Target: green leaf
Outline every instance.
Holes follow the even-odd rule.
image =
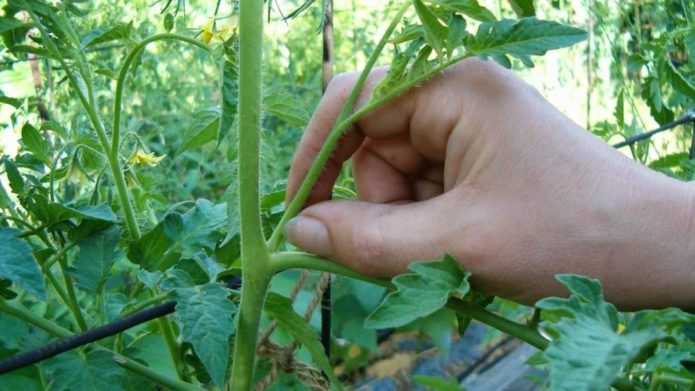
[[[0,103],[6,104],[11,106],[15,108],[15,109],[19,108],[22,104],[22,101],[19,99],[10,97],[3,94],[0,94]]]
[[[0,383],[3,387],[3,389],[10,390],[35,391],[45,391],[45,389],[41,383],[41,376],[37,367],[35,366],[29,366],[31,367],[26,367],[7,373],[0,375]]]
[[[641,95],[646,102],[650,109],[650,113],[659,125],[663,125],[674,120],[675,116],[673,112],[667,105],[661,91],[661,86],[657,75],[646,76],[644,80]]]
[[[80,43],[81,49],[92,47],[99,44],[109,42],[121,40],[125,40],[127,41],[132,39],[133,29],[132,22],[127,24],[118,24],[114,26],[97,28],[90,31],[83,37]]]
[[[648,166],[654,169],[661,169],[677,167],[684,161],[689,161],[689,153],[685,152],[681,153],[676,153],[667,155],[649,163]]]
[[[457,12],[465,15],[482,22],[491,22],[496,20],[494,14],[486,8],[480,5],[477,0],[428,0],[433,4],[440,6],[450,11]]]
[[[22,129],[22,140],[27,150],[33,153],[36,158],[49,165],[50,165],[50,147],[47,141],[37,129],[27,122]]]
[[[575,275],[559,275],[555,277],[568,288],[571,294],[570,298],[549,298],[539,301],[536,306],[542,309],[545,320],[541,326],[554,337],[544,354],[550,365],[550,381],[552,390],[572,390],[576,391],[609,389],[611,385],[621,374],[621,369],[627,365],[639,354],[642,349],[653,345],[667,337],[666,330],[646,322],[644,318],[647,314],[640,315],[640,322],[620,332],[618,328],[618,313],[614,306],[604,301],[601,285],[597,280]],[[671,320],[664,320],[665,325]],[[664,319],[672,318],[665,315]]]
[[[31,294],[44,301],[46,297],[46,292],[42,274],[37,263],[32,254],[32,250],[28,243],[22,239],[18,238],[19,231],[11,228],[0,228],[0,277],[8,279]]]
[[[169,32],[173,29],[174,25],[174,17],[171,13],[167,13],[164,17],[163,22],[164,31]]]
[[[69,270],[70,274],[74,276],[78,285],[90,293],[98,293],[115,261],[122,255],[119,245],[121,234],[121,230],[116,225],[112,227],[84,238],[80,240],[77,244],[79,248],[79,254]]]
[[[504,60],[498,60],[508,55],[518,58],[527,66],[533,66],[530,56],[535,55],[543,55],[549,50],[570,46],[587,38],[586,32],[580,29],[550,21],[538,20],[534,16],[516,21],[507,19],[489,23],[482,23],[475,36],[469,36],[466,43],[466,48],[472,53],[483,58],[491,57],[503,65],[507,66]]]
[[[6,155],[4,159],[5,172],[9,181],[10,188],[15,195],[22,196],[26,194],[26,189],[24,180],[21,174],[13,162]]]
[[[227,220],[227,212],[226,204],[213,204],[209,201],[204,199],[200,199],[196,201],[196,205],[183,215],[173,214],[169,216],[180,216],[180,218],[165,219],[163,226],[165,234],[173,243],[173,248],[180,251],[184,257],[191,257],[200,251],[204,248],[214,249],[217,241],[220,235],[213,235],[213,233],[226,226]]]
[[[217,145],[219,146],[222,140],[229,132],[232,128],[237,114],[238,98],[238,65],[236,59],[236,55],[231,49],[223,64],[222,77],[220,89],[221,91],[221,119],[219,123],[220,127],[218,134]]]
[[[23,206],[40,220],[46,224],[52,224],[71,219],[99,221],[113,223],[119,222],[109,206],[105,205],[91,206],[92,205],[70,206],[48,201],[46,196],[39,194],[32,194],[23,200]]]
[[[691,99],[695,100],[695,85],[691,81],[684,77],[682,73],[675,67],[671,61],[664,61],[666,64],[666,74],[669,78],[672,86],[675,90]]]
[[[179,147],[176,153],[180,154],[186,151],[206,144],[212,141],[217,140],[220,129],[220,113],[218,109],[209,109],[194,114],[194,117],[192,122],[184,132],[182,143]]]
[[[424,50],[429,49],[431,54],[431,48],[424,45],[424,40],[418,38],[410,43],[405,51],[397,53],[386,75],[374,88],[372,95],[373,99],[383,96],[399,86],[400,84],[412,70],[408,71],[408,65],[410,62],[417,54],[420,49]]]
[[[1,180],[0,183],[0,209],[11,209],[15,208],[15,204],[14,203],[7,192]]]
[[[162,222],[136,242],[130,245],[128,251],[128,258],[133,262],[152,272],[157,271],[163,271],[171,267],[182,257],[192,257],[205,248],[214,249],[216,244],[222,235],[219,230],[225,226],[227,222],[226,204],[215,205],[205,199],[198,199],[194,207],[182,215],[178,213],[171,213],[165,216]]]
[[[285,93],[272,92],[264,97],[263,110],[268,113],[276,116],[291,125],[297,127],[305,127],[309,120],[309,115],[299,100],[293,95]]]
[[[403,326],[417,319],[425,317],[444,307],[450,297],[457,295],[464,296],[470,291],[468,280],[470,273],[464,271],[458,262],[450,255],[446,255],[441,261],[412,263],[409,267],[413,272],[394,277],[392,281],[397,290],[388,294],[378,308],[368,316],[365,322],[365,327],[372,328],[387,328]]]
[[[7,32],[16,28],[24,25],[25,24],[21,21],[12,17],[0,17],[0,34]]]
[[[618,95],[616,102],[616,106],[614,110],[614,118],[615,116],[617,126],[622,129],[625,125],[624,106],[624,89],[621,89]]]
[[[466,23],[465,19],[458,15],[452,14],[449,20],[449,27],[448,36],[446,41],[447,49],[447,53],[450,59],[453,54],[455,49],[462,45],[464,43],[464,39],[468,34],[466,30]]]
[[[208,283],[201,286],[175,289],[173,295],[176,301],[176,318],[184,341],[191,343],[196,354],[202,362],[216,385],[223,388],[229,353],[229,337],[234,331],[234,325],[232,318],[237,309],[236,305],[228,299],[229,291],[218,283]]]
[[[528,17],[535,16],[535,8],[533,0],[508,0],[512,8],[519,18],[524,17]]]
[[[684,36],[683,41],[686,48],[691,66],[695,66],[695,29],[693,29]]]
[[[95,350],[85,354],[77,351],[71,351],[63,353],[47,361],[42,365],[49,374],[51,391],[125,391],[123,385],[127,379],[126,372],[112,361],[113,353],[100,350]]]
[[[424,31],[422,25],[409,25],[404,27],[402,31],[393,37],[390,41],[391,43],[396,44],[412,41],[420,38],[424,38]]]
[[[446,28],[439,21],[436,15],[420,0],[413,0],[414,6],[420,20],[423,26],[425,37],[428,43],[441,58],[445,40],[448,33]]]
[[[311,354],[315,363],[329,378],[331,385],[331,389],[338,390],[343,389],[333,370],[332,366],[325,354],[323,347],[318,340],[317,335],[306,322],[306,321],[293,310],[292,303],[290,299],[275,293],[270,292],[267,297],[264,310],[283,327],[289,331],[297,342],[301,343]]]

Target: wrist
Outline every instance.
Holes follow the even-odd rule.
[[[695,187],[691,184],[679,181],[644,168],[642,173],[628,191],[633,192],[627,198],[627,209],[622,209],[626,216],[619,220],[624,227],[621,240],[623,248],[622,255],[619,260],[627,267],[621,281],[623,290],[620,294],[619,304],[627,308],[649,308],[670,307],[693,308],[695,304],[695,295],[691,289],[695,284]],[[615,230],[621,229],[616,225]]]

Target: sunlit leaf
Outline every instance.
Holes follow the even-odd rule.
[[[27,150],[33,153],[36,158],[47,164],[50,164],[50,147],[47,140],[45,138],[37,129],[27,122],[22,128],[22,140]]]
[[[609,389],[611,384],[621,375],[623,368],[627,365],[645,348],[664,340],[668,337],[668,330],[687,321],[688,315],[665,311],[644,311],[637,314],[630,325],[622,331],[618,326],[618,312],[614,306],[604,301],[600,283],[596,280],[574,275],[558,275],[557,279],[568,288],[571,294],[570,298],[549,298],[539,301],[535,306],[542,309],[545,320],[542,326],[553,338],[544,354],[550,365],[550,381],[552,390],[596,390]]]
[[[301,103],[295,96],[286,93],[274,92],[270,92],[264,99],[263,106],[263,110],[278,117],[289,124],[296,127],[303,127],[309,122],[309,115]]]
[[[186,151],[206,144],[212,141],[217,141],[220,129],[220,113],[218,109],[208,109],[195,114],[192,122],[184,132],[182,139],[182,143],[178,149],[176,154],[180,154]]]
[[[480,5],[477,0],[427,0],[433,4],[438,5],[448,10],[460,13],[482,22],[488,22],[495,21],[496,19],[493,13],[486,8]]]
[[[386,328],[403,326],[417,319],[425,317],[444,307],[450,297],[455,295],[464,296],[469,292],[470,288],[468,280],[470,273],[463,270],[459,263],[452,256],[446,255],[441,261],[412,263],[409,267],[412,272],[394,277],[392,281],[397,290],[388,294],[378,308],[368,316],[365,322],[365,326],[371,328]]]
[[[118,24],[114,26],[104,27],[97,28],[88,32],[81,40],[80,45],[82,49],[108,42],[123,40],[127,41],[132,39],[133,29],[132,22],[127,24]]]
[[[444,45],[447,35],[447,30],[439,21],[436,15],[420,0],[413,0],[414,6],[420,20],[423,26],[425,37],[429,45],[441,56]]]
[[[535,16],[535,11],[534,0],[508,0],[510,5],[519,18],[526,17]]]

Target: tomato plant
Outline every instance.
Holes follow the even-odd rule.
[[[271,386],[280,371],[295,371],[300,381],[314,388],[343,388],[309,321],[329,278],[322,275],[302,317],[293,306],[297,291],[286,297],[272,287],[288,269],[323,271],[378,286],[373,295],[388,291],[381,304],[359,307],[364,323],[350,326],[370,330],[431,323],[455,324],[462,334],[472,318],[539,348],[533,362],[550,367],[550,387],[557,390],[638,389],[682,389],[693,386],[693,316],[677,309],[622,314],[604,300],[600,282],[576,275],[557,275],[571,295],[567,298],[548,298],[536,303],[536,314],[525,324],[497,314],[488,308],[492,299],[471,289],[468,272],[452,257],[413,263],[409,273],[388,281],[371,278],[315,255],[296,251],[283,241],[283,226],[300,211],[340,137],[356,120],[463,59],[475,56],[511,67],[514,61],[531,68],[533,57],[581,42],[588,34],[581,29],[536,17],[532,1],[509,1],[517,18],[500,18],[475,0],[419,0],[394,2],[396,8],[380,40],[374,45],[358,80],[332,130],[292,202],[284,208],[284,187],[267,186],[262,177],[263,136],[274,131],[263,121],[284,122],[301,129],[309,115],[289,92],[264,87],[264,24],[273,1],[243,0],[214,4],[214,15],[193,33],[186,27],[185,1],[165,2],[160,27],[122,23],[96,26],[90,18],[91,4],[81,1],[14,0],[5,5],[0,27],[6,50],[12,58],[34,61],[39,55],[52,70],[51,86],[64,101],[21,100],[2,95],[0,102],[15,108],[10,120],[21,129],[22,148],[16,156],[3,155],[2,167],[10,188],[0,187],[0,323],[7,334],[0,337],[2,362],[10,368],[21,358],[33,365],[0,376],[9,389],[23,387],[85,390],[154,388],[156,384],[174,390],[224,389],[241,390]],[[167,87],[158,71],[165,67],[148,57],[148,50],[175,51],[190,66],[193,82],[204,86],[200,99],[217,101],[216,105],[192,112],[176,146],[161,140],[172,120],[138,118],[152,103],[128,99],[128,86],[161,86],[182,111],[193,102],[176,100],[176,88]],[[650,75],[644,95],[656,120],[668,123],[694,90],[687,76],[695,73],[692,63],[679,69],[664,53],[681,58],[695,37],[691,27],[673,31],[663,43],[632,61],[660,71]],[[367,75],[390,48],[393,53],[390,69],[365,106],[354,107]],[[79,347],[38,363],[18,354],[57,339],[65,339],[52,348]],[[219,167],[208,167],[197,151],[213,144],[215,153],[227,148]],[[123,50],[123,61],[101,57],[99,49],[114,44]],[[666,79],[672,81],[674,102],[668,106],[659,94]],[[52,120],[50,107],[64,103],[74,115]],[[348,174],[334,197],[354,197]],[[169,164],[168,178],[157,181],[149,167]],[[606,138],[625,123],[623,112],[614,124],[604,124]],[[203,191],[188,183],[200,174],[210,176]],[[300,345],[311,358],[309,364],[294,357]],[[290,17],[309,11],[314,1],[307,0]],[[214,203],[194,192],[218,195],[224,202]],[[142,112],[126,109],[125,104],[142,105]],[[143,83],[141,67],[151,70]],[[619,92],[620,105],[627,93]]]

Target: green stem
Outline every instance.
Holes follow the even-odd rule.
[[[408,0],[399,10],[382,36],[380,40],[368,59],[353,89],[336,121],[335,125],[311,166],[303,182],[286,210],[268,242],[270,251],[274,252],[280,247],[283,235],[282,231],[286,223],[300,211],[338,141],[344,132],[352,122],[345,124],[347,119],[355,116],[349,116],[360,95],[363,86],[376,63],[383,49],[388,42],[390,37],[400,22],[404,14],[412,3]],[[341,127],[342,123],[346,125]]]
[[[81,331],[86,331],[88,328],[87,324],[83,316],[82,311],[76,296],[72,281],[67,271],[68,267],[67,262],[64,258],[60,258],[59,261],[67,293],[68,302],[67,303],[69,308],[76,320],[79,327]]]
[[[180,35],[168,33],[164,33],[151,36],[138,43],[130,52],[126,58],[119,72],[116,85],[114,100],[114,108],[111,147],[111,155],[118,157],[120,145],[120,123],[122,111],[122,103],[123,91],[126,77],[131,66],[137,57],[146,47],[150,43],[163,40],[176,40],[188,43],[203,49],[209,52],[209,47],[202,42],[195,39]]]
[[[205,391],[205,389],[185,382],[170,378],[164,375],[122,355],[114,354],[113,360],[117,364],[127,370],[168,388],[169,389],[175,391]]]
[[[102,142],[102,146],[106,149],[104,151],[108,156],[108,160],[121,202],[127,226],[133,240],[138,240],[141,236],[140,230],[136,220],[130,194],[127,188],[123,172],[120,168],[119,161],[120,127],[120,122],[122,110],[122,102],[123,90],[128,70],[138,55],[149,43],[161,40],[177,40],[189,43],[202,48],[208,51],[208,47],[203,43],[191,38],[175,34],[159,34],[146,38],[133,48],[126,58],[118,76],[114,100],[114,107],[112,137],[109,148],[109,142]]]
[[[264,10],[263,2],[256,0],[240,0],[239,27],[240,50],[239,57],[239,192],[241,229],[242,291],[232,365],[231,389],[237,391],[251,390],[260,318],[268,286],[272,275],[268,267],[270,258],[262,229],[259,194],[259,151],[261,127],[262,83],[262,57]]]
[[[143,309],[159,303],[163,301],[167,298],[167,294],[159,294],[150,298],[138,303],[134,304],[131,306],[126,306],[123,312],[123,316],[127,316],[137,312]]]
[[[166,318],[157,318],[160,330],[165,340],[166,345],[172,359],[179,378],[183,380],[185,376],[184,375],[185,369],[180,359],[179,351],[179,347],[176,341],[172,327],[170,323]]]
[[[541,350],[545,349],[549,343],[538,331],[525,325],[512,321],[488,311],[478,305],[453,298],[446,304],[449,308],[513,336]],[[361,280],[392,289],[393,285],[388,281],[364,276],[346,267],[326,259],[304,253],[282,252],[271,255],[271,271],[276,272],[292,268],[318,270]]]
[[[277,273],[289,269],[304,269],[317,270],[347,277],[357,279],[388,288],[393,290],[393,286],[389,280],[379,279],[371,277],[365,276],[345,266],[318,256],[301,252],[279,252],[271,255],[270,267],[271,273]]]
[[[97,348],[114,354],[114,359],[119,365],[150,380],[173,390],[192,391],[203,391],[204,389],[182,382],[178,380],[169,378],[150,369],[124,356],[117,354],[110,350],[96,345]],[[23,308],[12,305],[3,300],[0,300],[0,311],[9,315],[23,320],[59,338],[65,338],[73,335],[70,331]]]
[[[70,331],[48,320],[43,318],[24,308],[12,305],[5,301],[0,299],[0,311],[9,315],[23,320],[57,337],[64,338],[71,335]]]

